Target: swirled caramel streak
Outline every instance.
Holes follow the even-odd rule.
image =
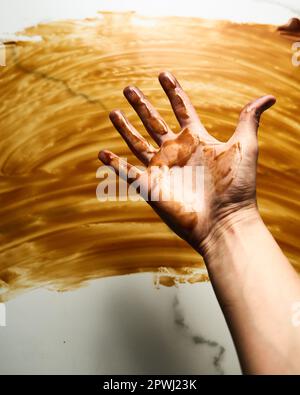
[[[266,93],[277,96],[277,104],[263,116],[259,132],[258,201],[263,218],[294,266],[300,271],[299,221],[300,217],[299,200],[300,97],[299,93],[300,67],[293,67],[291,46],[300,35],[289,27],[287,36],[275,26],[235,23],[176,17],[146,18],[130,13],[102,13],[95,19],[60,21],[31,27],[21,34],[42,37],[40,42],[11,42],[6,45],[6,67],[0,67],[0,127],[1,135],[0,180],[1,212],[0,288],[3,301],[25,290],[42,286],[59,290],[68,290],[100,277],[141,272],[160,273],[160,282],[168,286],[181,281],[197,282],[208,278],[201,258],[191,248],[168,229],[145,202],[99,202],[96,197],[96,189],[99,182],[95,175],[100,163],[97,158],[98,150],[108,148],[135,164],[139,164],[109,121],[108,112],[116,107],[124,110],[135,127],[146,137],[146,132],[121,94],[125,85],[136,85],[149,97],[168,125],[175,131],[179,129],[170,107],[156,79],[161,70],[170,70],[176,75],[189,95],[208,131],[222,141],[228,139],[234,130],[241,108],[249,101]]]

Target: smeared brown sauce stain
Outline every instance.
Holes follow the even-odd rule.
[[[300,35],[300,20],[297,18],[291,18],[287,23],[281,26],[279,26],[277,30],[284,34],[284,33],[289,34],[295,34]]]
[[[150,162],[150,166],[160,166],[165,165],[171,167],[176,165],[181,167],[186,165],[191,156],[195,151],[198,146],[201,142],[198,137],[194,135],[188,128],[185,128],[179,135],[176,139],[172,140],[168,140],[163,143],[159,152],[152,158]]]
[[[160,282],[168,286],[186,279],[191,283],[207,279],[207,274],[195,272],[204,268],[199,255],[169,230],[146,203],[120,202],[99,203],[94,195],[99,182],[94,175],[99,165],[97,154],[100,149],[108,148],[132,163],[139,164],[108,120],[108,112],[115,108],[122,108],[136,128],[146,135],[134,112],[122,97],[123,86],[135,85],[145,92],[172,130],[179,130],[171,109],[156,79],[161,70],[170,70],[175,74],[190,96],[209,132],[222,141],[227,140],[234,131],[240,110],[249,101],[266,93],[277,96],[277,105],[264,114],[259,133],[260,153],[258,171],[258,198],[260,210],[265,221],[292,263],[299,271],[299,155],[300,135],[299,112],[300,102],[299,91],[300,69],[291,64],[291,45],[296,36],[281,35],[273,25],[245,25],[188,18],[157,18],[155,27],[134,24],[135,14],[107,14],[101,19],[78,21],[60,21],[27,29],[23,34],[42,36],[42,41],[11,44],[7,46],[7,67],[0,68],[1,192],[1,212],[0,285],[3,300],[27,289],[43,286],[61,291],[76,288],[89,280],[106,276],[151,271],[162,275]],[[218,174],[230,183],[230,168]]]
[[[178,105],[178,116],[179,116],[183,119],[188,119],[189,117],[186,111],[185,110],[186,106],[184,101],[182,97],[177,93],[176,93],[174,102],[177,107]]]
[[[226,150],[214,155],[213,160],[217,162],[217,166],[210,166],[213,170],[213,180],[215,189],[218,194],[225,192],[232,182],[235,176],[238,171],[239,165],[242,157],[240,144],[238,141]]]
[[[166,125],[164,121],[158,117],[157,111],[152,111],[147,107],[147,103],[146,99],[142,94],[135,91],[135,89],[126,89],[126,94],[134,108],[137,108],[140,114],[144,116],[146,126],[155,133],[162,135],[167,134],[168,130]]]

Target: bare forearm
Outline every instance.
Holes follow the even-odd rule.
[[[203,252],[212,283],[230,329],[236,346],[244,373],[257,374],[269,374],[300,373],[300,328],[292,325],[292,305],[300,301],[300,279],[284,255],[261,219],[256,209],[249,209],[248,212],[239,213],[233,216],[217,230],[208,244],[210,247]]]
[[[250,102],[242,109],[235,131],[227,142],[221,142],[210,135],[201,122],[190,100],[174,76],[169,71],[159,74],[159,80],[168,97],[181,128],[180,133],[174,133],[140,90],[133,86],[125,88],[124,95],[140,117],[144,125],[159,147],[155,147],[143,138],[120,110],[112,111],[109,117],[134,154],[148,167],[144,172],[109,151],[100,152],[99,157],[105,165],[113,166],[117,173],[129,182],[137,181],[146,191],[154,189],[163,196],[166,191],[174,195],[174,199],[168,202],[163,199],[150,201],[151,205],[166,223],[181,237],[186,240],[203,255],[209,271],[211,280],[233,336],[244,372],[249,373],[300,373],[300,329],[291,324],[291,309],[294,303],[300,301],[300,280],[260,218],[256,205],[256,175],[258,152],[257,131],[261,114],[273,105],[277,99],[271,95],[262,96]],[[193,204],[191,213],[191,202],[198,202],[199,193],[194,191],[193,182],[176,185],[176,195],[167,180],[174,174],[174,167],[189,167],[195,171],[201,166],[204,171],[203,205]],[[148,185],[149,175],[154,186]],[[189,196],[193,199],[183,199],[179,196]]]

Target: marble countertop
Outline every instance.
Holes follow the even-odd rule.
[[[152,274],[137,274],[96,280],[87,286],[74,291],[60,293],[39,289],[20,296],[6,303],[6,327],[0,327],[0,345],[1,353],[0,374],[64,373],[73,374],[240,374],[240,369],[233,343],[210,283],[187,284],[176,287],[155,289]],[[132,9],[149,14],[170,13],[170,5],[166,2],[146,8],[146,2],[70,1],[33,1],[1,0],[0,37],[8,37],[25,27],[39,22],[65,18],[75,18],[93,16],[97,10],[118,9]],[[299,15],[299,1],[256,1],[248,0],[244,2],[234,1],[220,1],[200,2],[196,11],[185,3],[185,14],[207,18],[217,18],[251,22],[284,23],[290,17]],[[172,1],[173,14],[181,15],[184,11],[178,4],[183,2]]]

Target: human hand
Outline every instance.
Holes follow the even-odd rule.
[[[217,140],[206,131],[188,97],[172,74],[165,71],[159,75],[159,80],[168,97],[181,128],[180,133],[175,133],[171,130],[145,97],[141,91],[134,87],[124,88],[124,95],[140,117],[145,127],[160,148],[156,148],[140,135],[119,109],[110,112],[110,119],[134,154],[148,167],[142,171],[124,161],[110,151],[100,151],[99,158],[106,165],[112,166],[120,176],[130,182],[137,180],[151,193],[155,187],[161,197],[156,201],[148,199],[150,205],[167,224],[173,230],[202,254],[208,249],[218,231],[230,226],[235,221],[240,221],[245,216],[257,213],[256,196],[256,171],[258,152],[257,131],[261,114],[275,103],[276,99],[270,95],[261,97],[246,105],[242,111],[235,131],[230,139],[225,143]],[[203,196],[195,195],[193,185],[188,187],[193,198],[187,201],[175,198],[172,192],[168,201],[161,198],[162,194],[171,187],[164,176],[177,168],[188,166],[194,169],[199,166],[203,167],[204,185]],[[181,197],[184,191],[177,191]],[[198,201],[202,201],[199,210]],[[149,174],[152,178],[149,185]],[[184,188],[183,184],[177,188]]]

